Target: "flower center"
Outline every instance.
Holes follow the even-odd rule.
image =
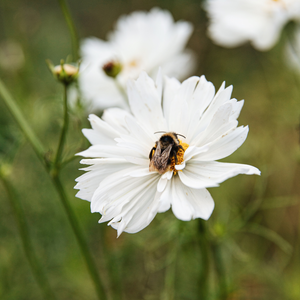
[[[131,68],[134,68],[138,66],[138,64],[137,60],[133,59],[133,60],[129,62],[128,66]]]
[[[179,142],[179,143],[183,148],[184,150],[181,149],[181,148],[178,150],[176,155],[177,159],[177,165],[179,165],[184,161],[183,156],[184,158],[184,153],[189,146],[187,143],[183,143],[180,139]],[[175,169],[175,157],[172,157],[171,160],[170,171],[173,171],[173,174],[176,175],[178,171],[178,170]]]

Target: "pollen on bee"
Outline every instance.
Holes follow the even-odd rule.
[[[184,161],[183,156],[184,158],[184,153],[189,146],[187,143],[183,143],[180,139],[179,141],[179,144],[183,147],[184,151],[181,149],[179,149],[176,156],[177,156],[177,164],[179,165]],[[171,163],[170,168],[169,170],[173,171],[173,174],[176,175],[178,171],[178,170],[175,169],[175,159],[173,156],[171,159]]]

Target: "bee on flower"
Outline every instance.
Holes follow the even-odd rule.
[[[157,213],[164,212],[171,208],[174,214],[178,219],[186,221],[197,218],[208,219],[214,208],[214,201],[206,188],[216,187],[225,180],[238,174],[261,174],[258,169],[249,165],[219,162],[217,160],[227,157],[242,145],[248,135],[248,127],[238,126],[238,117],[244,102],[231,99],[232,86],[225,88],[224,82],[216,94],[213,84],[202,77],[192,77],[181,83],[176,79],[166,77],[164,84],[160,71],[155,82],[143,71],[137,80],[129,80],[127,89],[130,107],[132,114],[119,108],[106,109],[101,119],[91,114],[89,118],[93,129],[84,129],[83,132],[92,145],[78,155],[85,157],[80,163],[90,165],[82,170],[87,172],[78,178],[75,188],[79,190],[77,197],[91,201],[91,212],[99,212],[102,216],[99,222],[106,222],[117,230],[119,236],[122,232],[135,233],[148,226]]]
[[[81,70],[83,70],[79,79],[79,84],[83,97],[90,106],[90,110],[97,110],[116,106],[125,108],[129,106],[124,99],[122,90],[126,90],[126,83],[129,78],[136,79],[141,71],[145,71],[152,77],[156,75],[160,65],[165,75],[173,76],[181,80],[190,75],[195,68],[196,64],[195,56],[191,50],[184,49],[193,30],[193,27],[191,23],[183,21],[174,22],[172,15],[168,11],[154,8],[148,12],[138,11],[132,13],[127,16],[121,16],[117,22],[114,31],[108,35],[108,40],[104,41],[94,37],[85,39],[82,43],[81,48],[81,53],[82,59]]]

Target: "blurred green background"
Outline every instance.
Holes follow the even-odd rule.
[[[68,4],[81,38],[95,36],[104,39],[120,15],[137,10],[148,10],[155,6],[169,10],[176,21],[181,19],[189,21],[194,25],[194,32],[187,46],[194,50],[198,58],[197,76],[203,75],[218,88],[225,79],[227,85],[233,85],[233,97],[246,100],[239,121],[241,125],[250,125],[249,137],[241,148],[224,161],[252,164],[262,171],[261,177],[240,175],[225,182],[218,188],[209,189],[217,205],[212,216],[205,224],[210,245],[207,258],[209,271],[203,279],[201,262],[204,254],[200,248],[202,222],[198,220],[183,222],[176,219],[171,212],[157,215],[153,222],[144,230],[134,235],[124,233],[117,239],[115,230],[105,224],[97,224],[100,214],[91,214],[88,202],[75,198],[74,181],[81,173],[78,157],[63,169],[63,181],[95,259],[101,277],[104,282],[109,299],[163,300],[176,299],[186,300],[201,299],[199,290],[203,281],[208,282],[210,291],[209,299],[246,300],[259,299],[300,300],[300,260],[299,203],[300,149],[299,144],[300,96],[299,75],[292,73],[286,66],[283,56],[285,32],[277,45],[269,52],[258,52],[249,45],[228,49],[215,46],[206,34],[208,20],[202,8],[203,2],[188,0],[133,1],[110,0],[72,0]],[[46,66],[45,59],[50,59],[56,64],[72,52],[70,35],[58,1],[42,0],[0,0],[0,76],[16,99],[28,121],[49,152],[55,151],[62,122],[62,86],[55,81]],[[57,298],[62,300],[97,299],[95,291],[74,236],[58,196],[41,164],[20,131],[2,99],[0,105],[0,162],[10,169],[9,179],[19,195],[28,223],[35,250]],[[24,252],[13,210],[4,187],[0,184],[0,300],[27,299],[43,299],[43,295],[33,276]],[[81,132],[81,128],[89,128],[85,112],[71,112],[67,146],[68,153],[73,154],[88,146]],[[227,295],[219,295],[220,285],[226,285]],[[219,251],[223,261],[221,266],[216,260],[215,251]]]

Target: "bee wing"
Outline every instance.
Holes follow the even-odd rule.
[[[165,161],[166,161],[166,165],[170,156],[170,153],[172,149],[172,145],[170,144],[161,154],[160,158],[162,162]]]
[[[150,161],[149,168],[150,173],[152,171],[156,171],[157,169],[155,165],[155,160],[156,162],[159,157],[161,153],[161,144],[158,142],[156,142],[156,148],[154,154],[153,153],[152,157]]]
[[[149,171],[157,171],[161,174],[165,173],[168,167],[168,162],[170,155],[170,153],[172,149],[172,145],[169,145],[162,153],[161,150],[161,146],[159,142],[156,150],[150,162],[149,167]]]

